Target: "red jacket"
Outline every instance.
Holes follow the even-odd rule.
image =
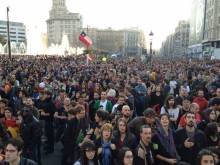
[[[200,113],[208,107],[208,101],[203,97],[195,97],[193,100],[193,102],[198,104],[200,108],[199,113],[202,114]]]

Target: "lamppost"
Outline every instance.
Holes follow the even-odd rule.
[[[153,35],[154,35],[152,31],[151,31],[149,35],[150,43],[150,66],[152,63],[152,56],[153,52],[152,51],[152,47]]]
[[[8,50],[9,60],[11,60],[11,46],[10,37],[10,33],[9,20],[9,7],[7,7],[7,32],[8,46]]]

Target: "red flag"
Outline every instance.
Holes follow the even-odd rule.
[[[92,40],[87,36],[85,32],[82,32],[79,37],[79,40],[84,44],[87,46],[91,46],[92,44]]]

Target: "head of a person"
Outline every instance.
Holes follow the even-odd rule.
[[[210,107],[211,106],[213,110],[218,111],[220,110],[220,98],[215,97],[215,98],[212,99],[210,103]]]
[[[210,110],[212,111],[208,111],[207,116],[208,121],[209,119],[209,122],[213,122],[217,120],[217,114],[215,110]]]
[[[161,91],[161,86],[159,85],[155,87],[157,88],[154,90],[158,93],[162,92]]]
[[[187,89],[182,86],[181,86],[179,91],[179,95],[183,97],[186,97],[187,95]]]
[[[83,105],[79,105],[79,104],[75,106],[74,109],[74,113],[75,113],[77,118],[80,119],[84,118],[85,116],[85,107]]]
[[[118,102],[117,100],[118,104],[120,104],[121,105],[125,103],[125,97],[123,96],[119,96],[118,98]]]
[[[188,97],[184,97],[182,102],[183,110],[185,111],[189,111],[190,105],[191,103],[189,98]]]
[[[31,108],[26,106],[21,109],[21,114],[24,119],[26,119],[32,117],[33,113],[32,115],[32,110],[30,109]]]
[[[12,117],[12,109],[10,107],[6,107],[8,108],[5,108],[4,114],[5,112],[5,118],[7,119],[11,119]]]
[[[195,117],[195,113],[191,112],[186,112],[185,116],[186,122],[186,126],[190,127],[194,127],[195,125],[196,120]]]
[[[204,97],[204,93],[203,89],[199,89],[197,92],[197,96],[200,97]]]
[[[220,88],[217,88],[216,91],[216,97],[220,98]]]
[[[134,157],[132,152],[131,149],[128,148],[128,147],[124,147],[119,150],[119,155],[120,165],[133,165],[133,159]]]
[[[131,117],[131,113],[132,114],[129,106],[128,105],[124,105],[122,108],[121,112],[123,116],[127,118]]]
[[[98,100],[100,97],[98,93],[96,92],[94,92],[94,100]]]
[[[175,108],[176,108],[176,105],[174,96],[170,95],[166,98],[165,105],[167,108],[172,108],[170,107]]]
[[[109,123],[105,123],[101,128],[101,136],[103,140],[109,141],[111,139],[112,135],[113,128],[111,124]]]
[[[169,114],[165,113],[164,113],[160,115],[159,120],[160,118],[160,123],[162,127],[167,128],[169,127],[170,120],[169,119]]]
[[[101,94],[101,100],[106,100],[107,98],[107,93],[104,91],[102,91]]]
[[[108,116],[108,112],[107,112],[103,110],[97,110],[95,115],[95,119],[96,123],[97,123],[107,120]]]
[[[141,141],[145,143],[145,144],[149,144],[151,141],[152,136],[152,132],[151,127],[147,125],[143,125],[142,127],[141,125],[140,132],[140,137]]]
[[[92,160],[96,161],[97,157],[96,156],[96,147],[93,141],[89,140],[86,140],[88,141],[83,142],[81,146],[81,158],[82,164],[88,164],[88,161],[91,160]]]
[[[199,105],[200,104],[194,103],[193,102],[190,106],[190,112],[197,113],[198,113],[200,108]]]
[[[5,160],[10,164],[12,164],[18,161],[20,158],[22,151],[23,147],[23,143],[22,139],[10,139],[6,142],[5,149]]]
[[[65,106],[69,106],[71,102],[70,98],[69,97],[65,97],[64,100],[64,104]]]
[[[122,134],[124,134],[128,132],[128,126],[126,120],[124,118],[120,118],[118,121],[117,125],[118,131]]]
[[[155,119],[156,115],[155,111],[151,108],[147,108],[143,113],[143,114],[146,119],[147,124],[151,125],[155,123]]]
[[[213,136],[211,137],[216,136],[218,135],[218,127],[217,123],[213,122],[212,123],[208,123],[206,129],[205,130],[205,134],[210,137]]]
[[[25,103],[26,106],[30,106],[30,107],[34,105],[34,103],[31,98],[32,97],[27,97]]]
[[[197,156],[197,165],[215,165],[215,158],[212,152],[208,150],[204,149],[200,151]]]

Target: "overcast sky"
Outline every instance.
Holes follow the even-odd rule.
[[[138,27],[143,30],[147,36],[152,29],[154,36],[153,47],[158,48],[160,47],[162,42],[167,36],[173,32],[179,20],[189,19],[191,8],[192,0],[66,0],[68,10],[72,12],[81,13],[83,17],[83,25],[84,27],[88,25],[91,27],[104,28],[111,27],[117,29],[131,27]],[[24,22],[29,30],[28,36],[29,40],[35,35],[40,35],[40,33],[46,33],[46,21],[49,17],[49,11],[52,5],[52,0],[0,0],[0,19],[5,21],[6,17],[6,7],[10,5],[10,20],[15,21],[19,21]]]

